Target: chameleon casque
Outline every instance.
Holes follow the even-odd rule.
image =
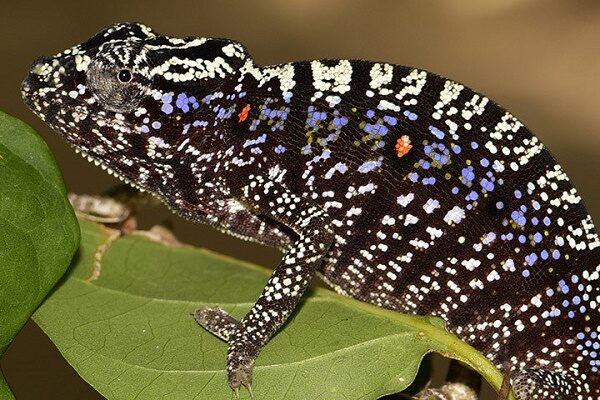
[[[446,321],[448,328],[499,365],[512,366],[511,382],[519,399],[600,400],[600,287],[600,243],[590,216],[565,173],[539,140],[513,116],[487,98],[458,83],[416,68],[358,60],[314,60],[262,67],[255,64],[243,46],[232,40],[190,37],[184,39],[165,37],[138,23],[118,23],[56,56],[37,58],[21,89],[27,105],[89,160],[137,188],[153,193],[184,218],[207,223],[235,236],[283,249],[285,254],[250,312],[239,322],[217,308],[195,311],[199,324],[228,342],[228,382],[234,390],[251,383],[252,368],[259,351],[291,315],[316,272],[339,293],[379,306],[408,313],[437,315]]]

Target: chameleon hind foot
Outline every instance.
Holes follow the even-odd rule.
[[[472,388],[462,383],[448,383],[438,389],[427,389],[419,395],[419,400],[478,400],[478,395]]]

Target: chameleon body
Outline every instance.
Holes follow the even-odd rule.
[[[180,216],[209,224],[238,237],[281,248],[286,253],[250,312],[239,322],[217,308],[196,311],[198,323],[228,342],[228,381],[233,389],[250,384],[255,357],[291,314],[316,273],[320,274],[337,292],[383,307],[408,313],[437,315],[446,321],[448,328],[500,366],[511,365],[511,381],[519,399],[594,400],[600,399],[599,241],[593,223],[567,176],[540,141],[512,115],[482,95],[458,83],[416,68],[357,60],[317,60],[262,67],[256,65],[241,44],[227,39],[175,38],[160,35],[143,25],[124,23],[111,26],[85,42],[56,55],[37,59],[22,86],[27,105],[90,160],[137,188],[156,194]]]

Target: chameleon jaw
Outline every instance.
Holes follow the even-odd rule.
[[[115,171],[102,161],[92,156],[84,150],[77,146],[73,144],[69,143],[76,153],[81,155],[85,159],[90,162],[99,167],[110,175],[118,179],[124,183],[132,187],[141,192],[147,192],[153,194],[153,192],[149,191],[145,188],[133,182],[127,178],[123,175]]]

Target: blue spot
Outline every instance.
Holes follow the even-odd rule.
[[[496,234],[494,232],[490,232],[483,238],[482,243],[487,245],[492,243],[496,238]]]
[[[360,166],[359,165],[358,171],[362,173],[366,173],[375,170],[381,166],[382,162],[381,160],[369,160],[365,162]]]
[[[555,260],[558,260],[560,257],[560,251],[558,249],[554,249],[556,250],[553,250],[552,255]]]
[[[283,98],[285,103],[289,103],[292,97],[293,97],[293,93],[288,91],[287,91],[283,93]],[[242,97],[241,93],[240,96],[241,97]]]
[[[546,295],[549,297],[552,297],[554,294],[554,290],[552,288],[548,288],[546,291]]]
[[[481,160],[480,163],[483,167],[488,167],[489,165],[489,161],[485,158]]]
[[[548,226],[552,223],[551,222],[550,218],[546,216],[545,218],[544,216],[543,223],[547,226]]]
[[[532,253],[525,257],[525,261],[531,266],[537,261],[538,257],[536,253]]]
[[[428,161],[421,159],[420,161],[419,159],[419,164],[420,164],[422,168],[426,170],[430,168],[430,163]]]
[[[527,221],[522,212],[520,211],[514,211],[511,213],[511,217],[515,223],[521,226],[525,226]],[[524,243],[524,242],[525,241],[521,242]]]
[[[522,271],[522,276],[526,278],[530,276],[530,271],[526,269]]]
[[[574,305],[579,305],[581,301],[580,297],[578,296],[574,296],[576,297],[573,297],[572,301]]]
[[[161,125],[161,122],[159,121],[154,121],[152,124],[152,128],[156,129],[160,129]]]
[[[418,117],[418,115],[408,110],[405,110],[403,113],[404,117],[405,115],[409,120],[413,121],[417,119]]]
[[[520,199],[522,197],[522,193],[518,190],[517,189],[514,193],[514,196],[518,199]]]
[[[171,104],[168,103],[164,103],[161,108],[161,111],[165,113],[166,114],[170,114],[173,112],[173,108]]]
[[[550,255],[549,254],[547,250],[543,250],[540,254],[541,258],[544,260],[548,259]]]
[[[141,132],[144,133],[148,133],[150,130],[148,126],[146,125],[142,125],[140,129]]]
[[[539,232],[536,232],[533,237],[533,238],[536,243],[540,243],[542,241],[543,237]]]
[[[477,149],[479,146],[477,142],[471,142],[471,148],[473,149]]]
[[[180,93],[177,97],[176,102],[176,106],[181,109],[184,113],[187,113],[190,109],[188,104],[189,100],[186,94],[184,93]]]
[[[524,243],[525,243],[527,239],[525,235],[519,235],[518,241],[523,244]]]
[[[496,204],[496,208],[499,210],[503,209],[504,207],[504,203],[502,201],[498,201]]]
[[[429,129],[434,135],[435,136],[439,139],[443,139],[445,135],[444,132],[443,132],[437,128],[433,126],[430,126]]]
[[[384,136],[388,133],[388,129],[386,126],[378,124],[366,124],[363,130],[368,133],[372,134],[373,135],[379,135]]]
[[[559,281],[559,287],[562,292],[562,293],[566,294],[568,293],[570,289],[569,288],[566,284],[564,280],[560,280],[562,281]]]
[[[244,148],[260,144],[265,143],[267,136],[267,134],[263,134],[261,135],[255,139],[247,139],[243,145]]]
[[[397,120],[396,118],[391,116],[386,115],[383,117],[383,121],[392,126],[394,126],[397,124]]]
[[[470,167],[463,168],[461,172],[462,172],[462,176],[464,180],[467,183],[469,183],[474,180],[475,176],[474,171],[472,166],[468,166]]]
[[[494,189],[494,183],[485,178],[483,178],[480,182],[480,184],[484,190],[488,192],[492,192]]]
[[[283,154],[286,150],[287,149],[283,146],[281,145],[277,145],[279,146],[276,146],[274,150],[275,152],[275,153],[279,154]]]
[[[348,119],[345,117],[334,117],[332,124],[338,129],[344,126],[348,123]]]
[[[471,200],[474,201],[478,199],[479,198],[479,194],[477,192],[473,191],[471,191],[468,196],[467,200]]]
[[[454,194],[458,194],[459,192],[459,188],[457,187],[453,187],[452,189],[452,193]]]
[[[368,118],[372,118],[375,114],[374,110],[368,110],[366,114]]]
[[[417,182],[418,178],[418,174],[416,172],[412,172],[408,174],[408,178],[413,182]]]
[[[422,183],[425,185],[431,185],[435,184],[436,180],[435,177],[425,177],[427,178],[423,178]]]
[[[460,154],[462,149],[461,148],[459,145],[453,145],[452,149],[455,154]]]

